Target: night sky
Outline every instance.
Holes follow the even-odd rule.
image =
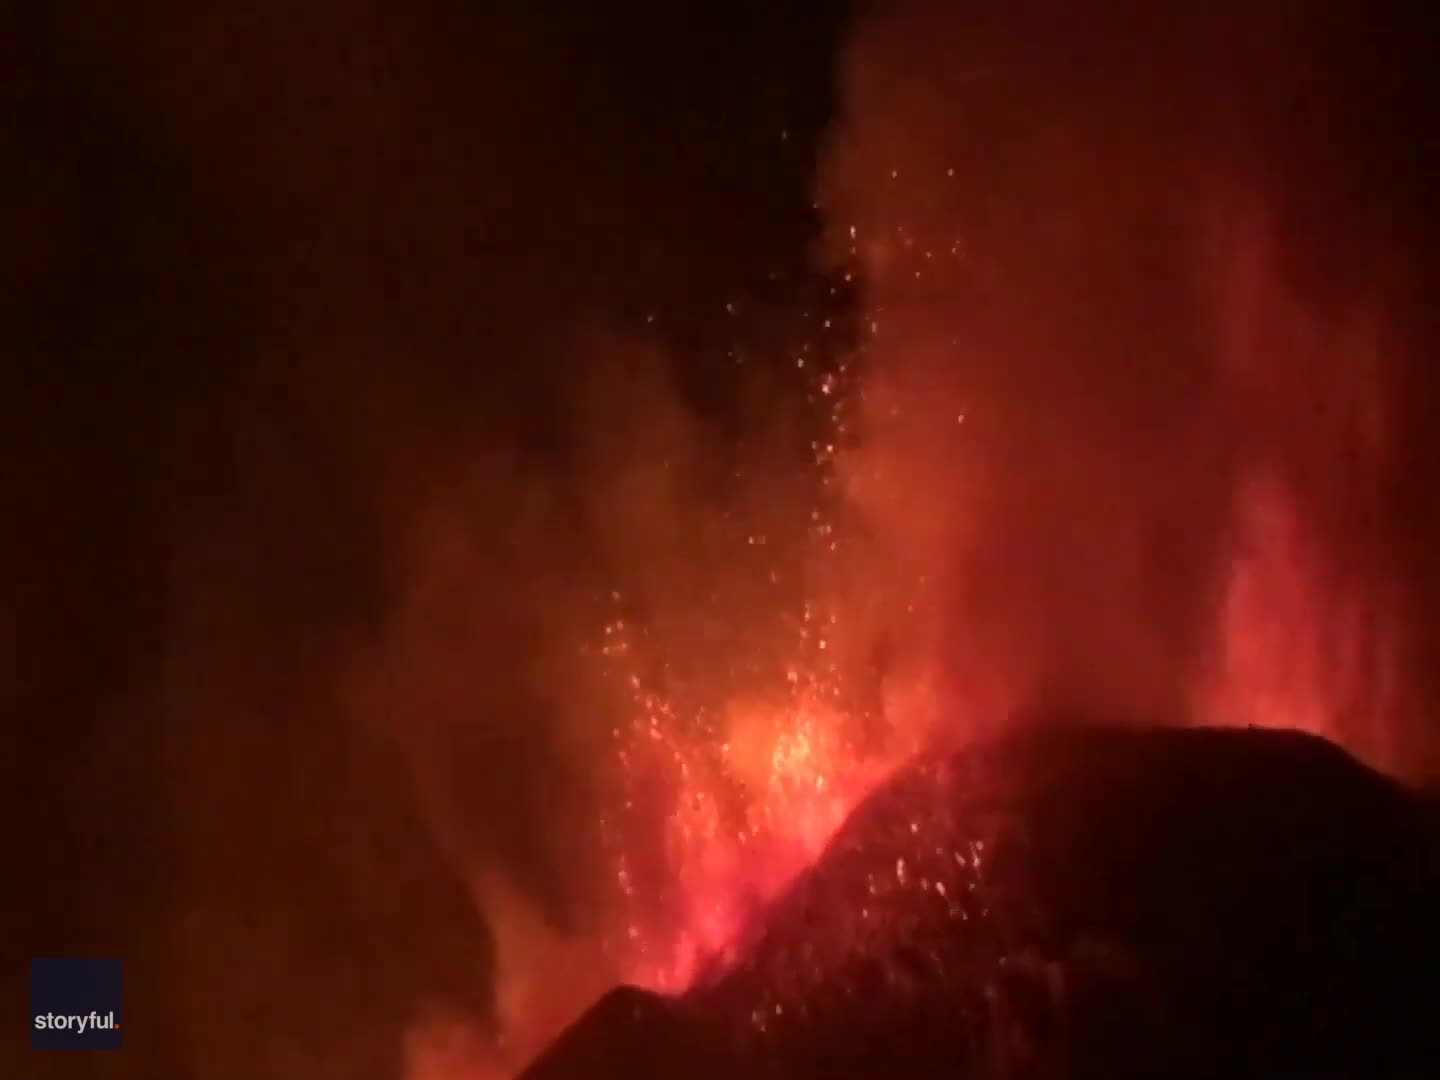
[[[588,404],[648,392],[631,352],[661,357],[665,386],[710,458],[746,459],[749,393],[781,412],[795,343],[830,316],[829,348],[848,344],[858,303],[834,262],[822,205],[845,205],[845,45],[878,19],[820,4],[677,6],[574,14],[448,0],[157,3],[12,5],[0,12],[0,697],[11,731],[5,760],[4,1065],[18,1076],[399,1076],[402,1037],[419,1003],[436,998],[488,1018],[494,943],[393,735],[404,704],[484,718],[446,753],[468,779],[461,827],[470,855],[507,871],[556,925],[577,918],[566,876],[578,854],[540,842],[540,822],[583,815],[585,765],[558,738],[551,644],[590,614],[582,603],[546,607],[557,593],[592,596],[627,562],[625,539],[596,523],[593,446],[644,431],[663,410],[612,402],[615,430],[580,436]],[[1379,495],[1383,561],[1402,581],[1421,709],[1440,692],[1440,577],[1430,568],[1440,528],[1432,482],[1439,397],[1434,376],[1432,44],[1396,5],[1327,5],[1323,15],[1160,15],[1160,5],[1103,4],[1092,14],[1009,15],[977,2],[934,31],[882,30],[875,52],[925,74],[964,54],[1024,73],[1014,113],[970,114],[963,80],[938,79],[933,113],[996,155],[970,159],[995,190],[1060,201],[1065,181],[1006,134],[1032,110],[1076,118],[1076,141],[1109,158],[1073,185],[1082,214],[1133,194],[1096,185],[1121,174],[1129,131],[1196,139],[1252,164],[1276,205],[1286,273],[1321,311],[1373,282],[1386,294],[1397,364],[1392,466]],[[20,1050],[27,960],[50,955],[122,955],[126,964],[126,1051],[81,1059]],[[452,512],[469,517],[464,621],[465,697],[416,698],[407,625],[417,537]],[[1137,201],[1165,143],[1135,144]],[[1000,196],[981,213],[999,236],[1014,208]],[[896,92],[897,137],[926,135]],[[1113,413],[1128,418],[1152,405],[1144,394]]]
[[[7,801],[6,1003],[20,1010],[30,955],[121,954],[127,962],[128,1051],[86,1063],[95,1075],[255,1074],[281,1013],[296,1009],[305,1042],[329,1055],[342,1045],[379,1077],[422,990],[451,989],[482,1012],[488,1000],[490,939],[418,819],[402,768],[348,734],[343,711],[309,675],[349,645],[375,635],[385,612],[384,548],[447,457],[494,445],[526,456],[543,477],[567,439],[563,387],[577,378],[573,330],[588,319],[695,347],[687,378],[698,400],[721,401],[713,375],[725,298],[782,309],[813,288],[813,160],[830,104],[837,17],[822,10],[674,10],[552,16],[462,2],[397,5],[321,1],[296,10],[277,4],[20,7],[3,15],[3,303],[4,709],[13,726]],[[223,907],[254,941],[205,965],[206,990],[179,978],[188,911]],[[230,708],[171,708],[179,633],[202,652],[189,693]],[[544,747],[510,745],[486,755],[479,787],[504,788]],[[196,1022],[185,1000],[252,1009],[249,1020]],[[195,622],[178,626],[176,597],[188,578],[208,591]],[[514,679],[495,693],[511,710],[534,708]],[[509,848],[525,847],[525,822],[502,822]],[[347,863],[331,836],[343,831],[364,851]],[[519,495],[491,511],[503,521]]]

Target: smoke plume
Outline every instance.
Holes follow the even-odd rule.
[[[820,177],[831,259],[862,276],[868,425],[845,467],[863,514],[925,588],[943,637],[936,660],[964,702],[967,691],[1014,704],[1055,701],[1108,714],[1306,727],[1329,734],[1378,765],[1415,770],[1424,733],[1407,686],[1409,619],[1395,576],[1394,507],[1385,503],[1395,429],[1394,372],[1406,345],[1393,326],[1394,264],[1376,252],[1384,237],[1367,214],[1382,193],[1346,188],[1346,174],[1316,169],[1319,138],[1361,154],[1365,141],[1334,111],[1359,94],[1334,24],[1218,11],[1163,19],[1127,4],[1074,14],[1043,4],[1027,12],[891,13],[863,24],[845,57],[845,106]],[[1323,136],[1287,114],[1306,99],[1332,112]],[[1315,216],[1316,187],[1325,188],[1325,218]]]

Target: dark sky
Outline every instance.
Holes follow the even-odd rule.
[[[340,1075],[389,1076],[413,1003],[437,991],[487,1010],[492,944],[384,736],[355,726],[334,674],[382,638],[396,602],[395,549],[466,458],[504,458],[510,471],[482,504],[501,534],[546,489],[561,520],[573,498],[574,388],[595,376],[576,341],[597,328],[666,346],[678,395],[723,432],[735,423],[732,300],[759,339],[781,341],[832,284],[820,271],[816,171],[833,111],[845,20],[832,4],[764,4],[566,13],[447,0],[411,3],[152,2],[12,6],[0,12],[0,694],[7,720],[3,1008],[18,1017],[31,955],[120,954],[127,960],[128,1051],[85,1064],[91,1075],[257,1075],[279,1055],[315,1053]],[[1220,17],[1183,32],[1122,13],[1032,26],[1041,62],[1084,81],[1131,55],[1106,43],[1154,39],[1151,72],[1196,68],[1212,125],[1233,90],[1237,141],[1254,140],[1285,199],[1296,274],[1323,303],[1360,267],[1393,266],[1411,354],[1430,355],[1433,143],[1426,39],[1396,15],[1302,17],[1308,50],[1290,91],[1260,92],[1264,72],[1294,59],[1261,32],[1232,48]],[[1395,550],[1422,612],[1440,612],[1440,576],[1426,570],[1440,530],[1432,495],[1434,376],[1419,362],[1404,369]],[[543,880],[527,829],[545,813],[550,747],[522,724],[475,749],[486,843]],[[500,572],[479,595],[494,606],[490,709],[543,710],[521,677],[544,626]],[[50,1060],[19,1058],[25,1076],[63,1075]],[[625,383],[623,359],[599,375]]]
[[[0,690],[11,728],[6,810],[5,1003],[18,1010],[30,955],[119,954],[126,958],[132,1047],[122,1058],[91,1062],[98,1075],[210,1072],[254,1076],[279,1010],[298,1009],[314,1046],[335,1047],[344,1008],[355,1058],[378,1077],[422,988],[451,987],[482,1007],[488,993],[488,936],[419,822],[402,770],[342,730],[341,711],[307,676],[344,642],[374,634],[385,604],[381,549],[430,465],[451,446],[498,446],[549,461],[568,437],[563,388],[576,379],[567,339],[588,318],[657,334],[719,352],[724,297],[783,307],[804,290],[816,220],[810,209],[815,140],[828,112],[836,18],[806,5],[551,14],[465,3],[262,3],[16,6],[3,15],[3,125],[0,130],[3,513]],[[215,941],[205,911],[224,908],[251,938],[199,960],[203,980],[246,985],[200,990],[181,970],[190,932]],[[205,656],[195,700],[229,699],[206,715],[170,707],[178,632]],[[194,1015],[220,1005],[251,1010],[255,1036]],[[176,615],[179,581],[208,589],[199,614]],[[717,398],[700,348],[687,378],[700,398]],[[343,830],[363,852],[347,864],[333,835]],[[502,756],[484,787],[516,767]]]

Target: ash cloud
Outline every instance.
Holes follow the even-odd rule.
[[[1350,10],[1287,16],[1216,8],[1180,13],[1117,3],[1077,10],[1044,3],[1011,10],[984,4],[940,15],[909,5],[861,21],[843,61],[843,110],[820,175],[830,258],[862,276],[870,418],[848,470],[859,505],[908,571],[930,577],[936,654],[960,701],[1045,702],[1123,713],[1316,727],[1388,767],[1421,774],[1434,762],[1413,638],[1426,617],[1397,584],[1409,570],[1403,550],[1423,520],[1393,496],[1397,446],[1424,438],[1397,412],[1398,374],[1414,367],[1420,334],[1405,303],[1420,240],[1396,245],[1415,179],[1398,166],[1413,147],[1374,117],[1393,119],[1413,85],[1379,68],[1414,60],[1400,30]]]

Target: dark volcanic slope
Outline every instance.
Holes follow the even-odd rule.
[[[1253,730],[1141,729],[1088,726],[1050,728],[912,767],[861,805],[816,867],[778,901],[730,970],[675,1002],[624,990],[599,1003],[526,1074],[526,1080],[733,1076],[897,1078],[1431,1075],[1440,1064],[1433,979],[1440,953],[1440,837],[1432,805],[1360,765],[1329,744],[1304,735]]]

